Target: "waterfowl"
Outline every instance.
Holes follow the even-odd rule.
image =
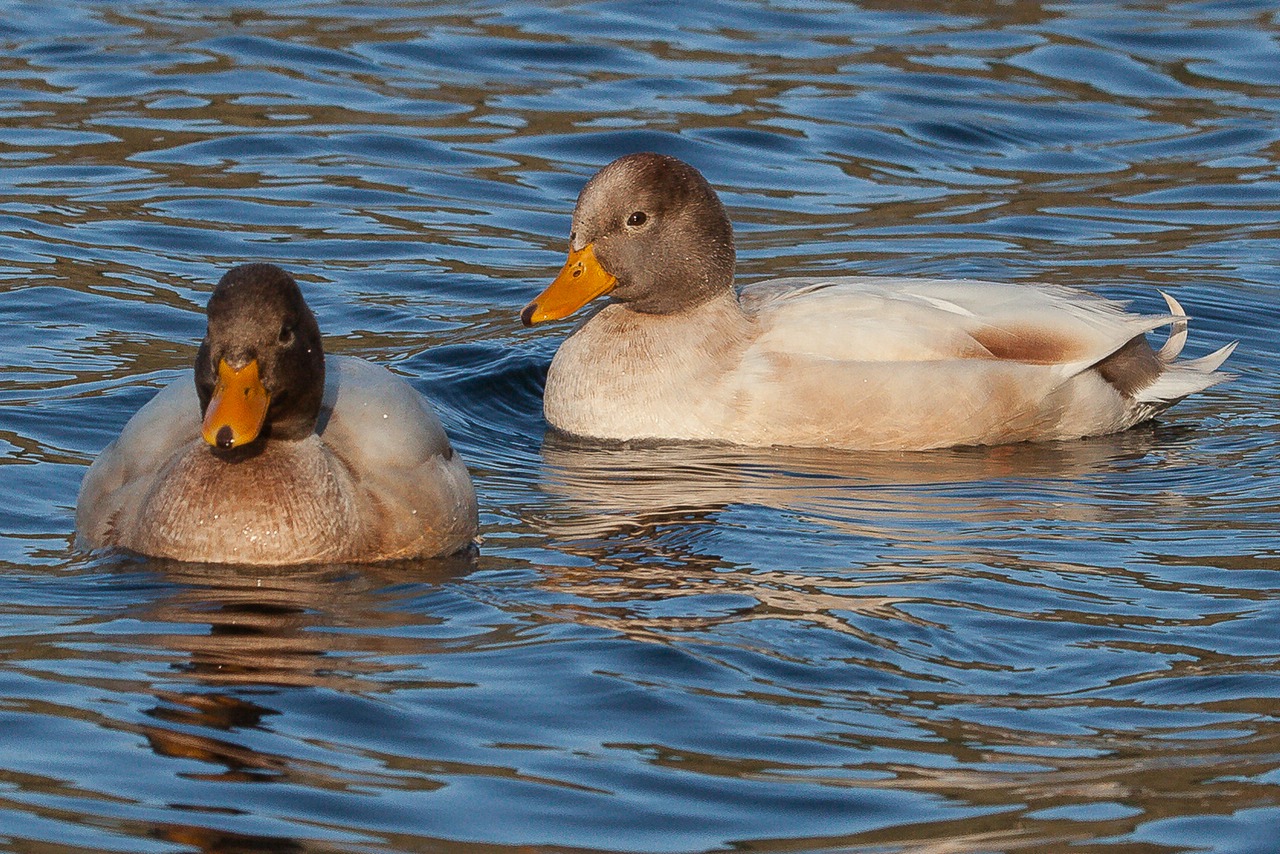
[[[1129,314],[1121,303],[1062,286],[859,276],[780,278],[735,289],[733,229],[714,189],[694,167],[674,158],[644,152],[622,157],[601,169],[583,187],[573,213],[568,260],[556,279],[521,312],[525,326],[566,317],[600,295],[612,298],[559,345],[546,378],[543,410],[550,425],[565,433],[606,440],[699,440],[750,445],[904,450],[1075,438],[1123,431],[1225,378],[1215,371],[1232,352],[1234,343],[1196,360],[1175,360],[1186,340],[1186,314],[1167,295],[1168,315]],[[1144,333],[1170,325],[1169,339],[1156,352]]]
[[[477,533],[477,503],[467,470],[426,401],[406,382],[382,368],[352,357],[324,356],[318,325],[293,277],[274,264],[249,264],[227,271],[208,300],[207,329],[191,374],[164,388],[129,420],[120,434],[91,465],[81,485],[76,512],[79,545],[86,548],[119,547],[146,555],[188,561],[277,565],[328,562],[366,562],[445,555],[467,548]]]

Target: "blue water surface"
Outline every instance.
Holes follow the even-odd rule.
[[[1280,850],[1280,468],[1277,451],[1280,290],[1280,20],[1274,2],[1085,3],[565,2],[0,2],[0,850],[18,852],[1262,852]],[[548,363],[571,324],[522,329],[518,312],[562,264],[573,203],[584,180],[615,156],[647,148],[689,159],[718,187],[736,225],[740,279],[837,272],[1047,281],[1091,288],[1157,312],[1165,288],[1192,313],[1191,356],[1240,340],[1231,381],[1185,401],[1152,426],[1090,441],[908,454],[595,445],[547,433],[539,398]],[[138,407],[192,363],[210,288],[227,268],[252,259],[281,263],[299,278],[333,352],[361,356],[398,371],[434,403],[476,480],[484,539],[477,555],[419,564],[276,569],[190,565],[76,551],[72,513],[84,469]]]

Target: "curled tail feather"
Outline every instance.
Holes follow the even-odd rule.
[[[1140,390],[1136,397],[1137,401],[1145,403],[1170,405],[1188,396],[1229,378],[1227,374],[1215,373],[1236,348],[1239,342],[1232,342],[1207,355],[1193,359],[1176,361],[1187,340],[1188,318],[1182,306],[1170,295],[1161,291],[1172,315],[1169,337],[1156,355],[1166,367],[1151,384]]]
[[[1163,291],[1158,291],[1166,302],[1174,319],[1171,324],[1168,338],[1157,354],[1162,362],[1171,363],[1180,353],[1185,345],[1188,334],[1188,323],[1185,311],[1175,298]]]
[[[1193,370],[1204,373],[1211,373],[1217,370],[1234,351],[1238,345],[1239,341],[1233,341],[1213,352],[1198,358],[1177,363],[1178,367]]]

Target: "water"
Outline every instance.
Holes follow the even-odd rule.
[[[1280,258],[1280,24],[1273,3],[1080,4],[712,3],[157,3],[0,3],[0,850],[20,852],[942,851],[1273,851],[1280,826],[1280,567],[1276,325]],[[916,454],[847,454],[679,447],[601,448],[544,434],[539,389],[566,324],[523,330],[517,312],[560,267],[575,193],[604,161],[644,148],[692,160],[721,191],[738,228],[741,279],[834,271],[1081,283],[1156,311],[1166,287],[1194,314],[1189,355],[1239,339],[1234,381],[1181,404],[1157,425],[1089,442]],[[279,262],[300,277],[332,351],[363,356],[401,372],[435,403],[476,478],[485,537],[478,557],[420,565],[253,570],[87,555],[72,549],[74,497],[86,466],[136,408],[193,359],[208,290],[226,268],[251,259]]]

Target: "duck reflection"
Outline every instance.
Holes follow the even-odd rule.
[[[380,691],[381,687],[374,677],[389,667],[378,663],[391,656],[422,652],[423,640],[396,630],[433,621],[420,612],[392,608],[396,586],[441,583],[471,569],[474,558],[466,557],[381,565],[325,565],[284,569],[155,561],[151,562],[175,588],[173,595],[153,603],[148,617],[165,624],[208,626],[207,632],[181,632],[161,635],[156,642],[183,654],[186,662],[181,668],[189,677],[206,685],[299,686],[322,687],[340,691]],[[216,718],[221,712],[211,708],[205,715]]]
[[[137,728],[157,755],[204,764],[180,773],[189,780],[238,783],[288,782],[321,789],[344,788],[368,776],[300,757],[262,750],[247,734],[271,729],[271,718],[284,712],[273,707],[271,698],[295,688],[318,688],[348,694],[369,694],[405,687],[403,674],[392,683],[378,680],[399,656],[421,655],[432,643],[418,628],[441,621],[417,609],[395,607],[400,598],[420,594],[425,585],[442,584],[474,568],[473,556],[397,564],[269,568],[149,561],[145,565],[160,576],[168,593],[141,604],[134,616],[159,627],[147,640],[161,651],[156,659],[172,662],[170,675],[153,681],[148,689],[157,701]],[[155,830],[203,850],[291,850],[292,840],[269,838],[252,840],[215,833],[199,840],[186,836],[192,829],[183,823]],[[130,559],[125,569],[136,572],[139,563]]]
[[[1093,496],[1088,479],[1176,456],[1184,428],[1159,426],[1085,440],[898,453],[775,448],[755,449],[706,444],[604,445],[549,432],[543,447],[544,471],[540,486],[550,500],[549,507],[532,518],[541,530],[559,539],[579,542],[652,532],[670,522],[713,521],[729,507],[751,505],[794,513],[845,533],[891,540],[919,539],[920,529],[950,522],[962,525],[1047,518],[1088,518],[1108,512]]]
[[[829,629],[883,651],[904,651],[884,623],[944,630],[907,605],[979,607],[939,597],[943,579],[962,579],[1015,593],[1050,586],[1057,574],[1127,573],[1124,567],[1067,566],[1053,547],[1045,521],[1085,522],[1113,513],[1157,515],[1182,498],[1168,490],[1116,508],[1098,499],[1098,479],[1165,463],[1180,453],[1179,428],[1151,428],[1093,440],[909,453],[860,453],[699,445],[610,446],[548,434],[540,487],[548,498],[529,517],[561,553],[585,559],[548,570],[547,586],[582,597],[558,606],[557,616],[659,643],[721,623],[766,619],[794,620],[808,627]],[[777,526],[776,537],[761,537],[756,524]],[[1042,568],[1045,572],[1003,572],[1002,567]],[[886,659],[868,665],[883,669]]]

